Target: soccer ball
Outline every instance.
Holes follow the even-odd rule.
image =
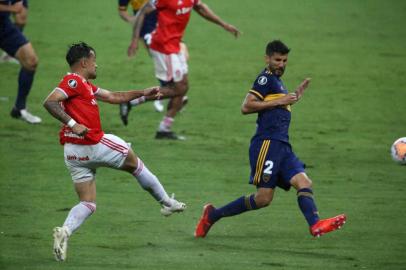
[[[406,137],[403,137],[398,139],[392,144],[391,151],[392,159],[401,164],[406,164]]]

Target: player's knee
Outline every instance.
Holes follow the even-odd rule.
[[[187,93],[188,89],[188,84],[182,83],[178,84],[177,84],[176,88],[176,92],[178,96],[183,96]]]
[[[266,207],[270,205],[273,199],[273,196],[268,194],[257,194],[255,197],[255,202],[258,208],[261,208]]]
[[[303,178],[298,181],[297,185],[297,189],[310,188],[312,188],[312,182],[310,178],[306,177],[307,178]]]
[[[24,68],[31,71],[35,71],[38,65],[38,57],[35,55],[31,55],[22,61],[22,63]]]

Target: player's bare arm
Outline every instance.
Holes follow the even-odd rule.
[[[256,113],[263,110],[268,109],[279,106],[288,105],[294,104],[298,100],[296,96],[296,94],[288,94],[280,98],[268,101],[264,101],[259,99],[259,98],[254,95],[250,93],[248,93],[245,98],[241,107],[241,112],[244,114]]]
[[[295,93],[296,94],[298,101],[301,98],[305,90],[309,85],[311,80],[311,78],[307,78],[296,88]]]
[[[98,100],[112,104],[118,104],[125,103],[137,98],[143,97],[147,100],[153,100],[158,99],[162,96],[159,90],[160,88],[156,86],[152,87],[141,90],[135,90],[115,92],[103,89],[99,89],[96,94],[95,94]]]
[[[232,25],[225,22],[208,7],[205,3],[201,2],[194,6],[194,10],[201,16],[207,20],[219,25],[225,29],[227,31],[231,33],[237,38],[241,33],[236,27]]]
[[[4,11],[14,13],[19,13],[24,9],[22,1],[19,1],[12,5],[5,4],[2,2],[0,2],[0,11]]]
[[[128,56],[131,57],[135,55],[138,47],[138,42],[142,26],[144,22],[145,18],[145,16],[155,10],[155,7],[148,2],[146,2],[137,13],[135,17],[133,29],[132,39],[127,52]]]
[[[69,123],[75,123],[70,126],[73,132],[78,135],[82,136],[86,134],[88,132],[88,128],[85,126],[81,124],[75,122],[63,109],[60,104],[60,102],[66,99],[66,96],[61,92],[57,90],[54,90],[46,99],[43,104],[43,105],[52,116],[60,121],[65,124],[69,125]]]
[[[127,12],[127,6],[119,6],[118,11],[120,18],[126,22],[131,23],[129,24],[134,24],[135,20],[135,16],[131,15]]]

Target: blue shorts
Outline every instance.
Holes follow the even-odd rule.
[[[249,152],[251,171],[249,183],[258,186],[256,187],[274,188],[277,186],[285,190],[289,190],[291,186],[290,182],[291,178],[297,174],[305,171],[305,164],[299,160],[299,159],[293,152],[290,144],[288,143],[276,140],[264,140],[256,138],[251,141]]]
[[[18,49],[29,42],[16,26],[8,19],[5,19],[1,25],[0,23],[0,48],[6,52],[9,55],[14,57]]]

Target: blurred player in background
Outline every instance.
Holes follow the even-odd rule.
[[[20,12],[16,13],[13,14],[14,20],[14,25],[22,32],[23,32],[25,25],[26,27],[28,16],[28,0],[22,0],[23,6],[23,7]],[[5,52],[4,51],[0,58],[0,63],[12,63],[19,64],[18,60],[12,57]],[[19,1],[14,0],[10,3],[14,3]]]
[[[119,8],[119,16],[125,21],[132,25],[135,23],[136,15],[138,11],[143,5],[150,0],[118,0]],[[154,11],[146,15],[143,23],[141,28],[140,35],[147,50],[151,41],[151,34],[156,27],[157,20],[156,11]],[[132,105],[130,101],[130,103],[124,104],[120,104],[120,115],[124,125],[128,125],[128,115],[131,109],[131,106],[135,106],[139,103],[135,100]],[[157,112],[163,112],[164,106],[161,100],[155,100],[153,103],[154,107]],[[185,54],[185,58],[188,59],[188,53],[186,45],[187,44],[181,43],[181,51]],[[129,14],[127,10],[129,4],[131,4],[132,10],[132,15]],[[183,96],[183,105],[187,105],[186,104],[188,100],[187,96]],[[162,87],[162,83],[160,80],[161,85]]]
[[[63,123],[60,133],[60,141],[64,148],[64,154],[65,162],[71,174],[75,190],[79,198],[79,203],[71,209],[62,227],[54,227],[54,253],[56,260],[62,261],[66,260],[68,239],[96,209],[96,184],[95,179],[96,169],[100,167],[108,167],[128,172],[135,178],[144,189],[148,191],[161,206],[161,212],[164,216],[168,216],[175,212],[180,212],[187,208],[185,204],[174,199],[174,195],[169,197],[157,177],[151,173],[139,157],[137,157],[131,148],[129,143],[114,135],[104,133],[101,127],[99,110],[97,100],[114,104],[125,102],[142,96],[147,99],[154,99],[160,95],[158,87],[122,92],[113,92],[95,86],[89,81],[96,78],[96,54],[93,48],[82,42],[71,45],[67,53],[66,58],[72,73],[68,73],[46,99],[44,105],[51,115]]]
[[[259,74],[244,101],[241,109],[243,114],[258,113],[256,133],[251,140],[249,155],[251,168],[250,183],[256,186],[257,190],[255,194],[241,197],[220,208],[215,208],[211,203],[204,206],[203,214],[198,223],[195,232],[195,237],[205,237],[212,225],[222,218],[236,215],[268,206],[273,199],[275,188],[279,187],[287,191],[293,186],[297,191],[297,198],[299,206],[309,226],[311,235],[318,236],[333,231],[341,227],[347,219],[344,214],[331,218],[320,220],[317,208],[313,197],[312,182],[305,172],[305,166],[294,153],[290,144],[288,133],[291,117],[291,105],[299,101],[309,84],[310,79],[305,79],[298,87],[294,93],[288,93],[281,79],[286,67],[290,49],[278,39],[267,44],[265,60],[268,66]]]
[[[18,92],[15,104],[11,112],[11,116],[15,118],[19,118],[31,124],[36,124],[41,122],[41,118],[32,114],[27,110],[26,105],[27,98],[31,89],[34,78],[34,76],[38,63],[38,58],[31,43],[26,38],[22,33],[10,20],[10,13],[16,14],[21,13],[24,7],[21,1],[12,4],[7,0],[0,0],[0,48],[3,50],[9,55],[17,59],[21,66],[18,78]]]
[[[157,12],[157,28],[152,34],[151,42],[149,50],[154,62],[155,70],[155,75],[166,87],[160,88],[164,98],[172,98],[169,102],[166,114],[160,123],[155,138],[158,139],[166,139],[183,140],[184,136],[179,136],[173,132],[171,128],[175,117],[182,107],[183,98],[188,90],[188,69],[186,57],[181,51],[181,41],[186,27],[189,21],[192,9],[207,20],[219,25],[229,32],[238,37],[240,33],[236,27],[225,22],[219,17],[205,4],[199,0],[154,0],[145,4],[138,13],[135,21],[133,35],[131,43],[128,49],[128,55],[133,56],[137,50],[141,29],[146,15],[152,12]],[[141,97],[140,103],[145,102]]]

